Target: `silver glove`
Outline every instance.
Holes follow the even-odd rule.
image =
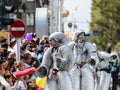
[[[47,68],[43,66],[39,66],[41,67],[38,67],[37,71],[37,75],[42,78],[43,76],[44,78],[47,74]]]
[[[95,60],[91,58],[88,62],[88,63],[92,66],[96,65],[96,61]]]

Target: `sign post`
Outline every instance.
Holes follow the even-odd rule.
[[[14,20],[14,23],[10,25],[10,32],[11,36],[12,36],[17,39],[17,45],[16,56],[16,60],[19,61],[20,61],[20,47],[21,41],[20,43],[21,40],[20,39],[25,35],[26,31],[26,27],[24,23],[19,19],[15,19],[17,20]]]

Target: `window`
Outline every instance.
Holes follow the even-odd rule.
[[[27,26],[33,26],[34,24],[34,14],[33,13],[30,13],[26,14],[26,22]]]

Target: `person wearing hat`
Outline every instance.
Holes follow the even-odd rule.
[[[72,83],[69,76],[68,72],[71,67],[72,67],[74,62],[73,58],[73,54],[71,49],[70,48],[67,44],[68,40],[66,36],[62,33],[60,32],[56,32],[52,34],[51,33],[49,40],[50,45],[51,45],[48,49],[44,54],[43,59],[40,66],[39,67],[37,73],[41,78],[46,76],[47,78],[46,87],[45,85],[45,90],[73,90],[72,87]]]
[[[96,49],[91,42],[86,41],[86,33],[83,31],[79,31],[75,32],[75,33],[73,37],[73,40],[68,44],[69,46],[73,51],[75,63],[73,67],[69,72],[72,82],[73,86],[73,90],[95,90],[95,86],[94,82],[95,80],[93,72],[94,73],[95,73],[96,65],[98,64],[99,60],[96,50]]]

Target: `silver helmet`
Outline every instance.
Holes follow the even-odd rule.
[[[85,35],[85,32],[83,31],[76,31],[74,34],[73,39],[71,40],[76,41],[77,39],[79,34],[84,33]]]
[[[119,59],[119,56],[117,52],[111,52],[110,56],[111,54],[111,57],[115,57],[114,58],[116,57],[116,59]]]
[[[50,40],[51,38],[57,41],[62,44],[64,44],[68,43],[68,40],[66,36],[61,32],[55,32],[50,35]]]

